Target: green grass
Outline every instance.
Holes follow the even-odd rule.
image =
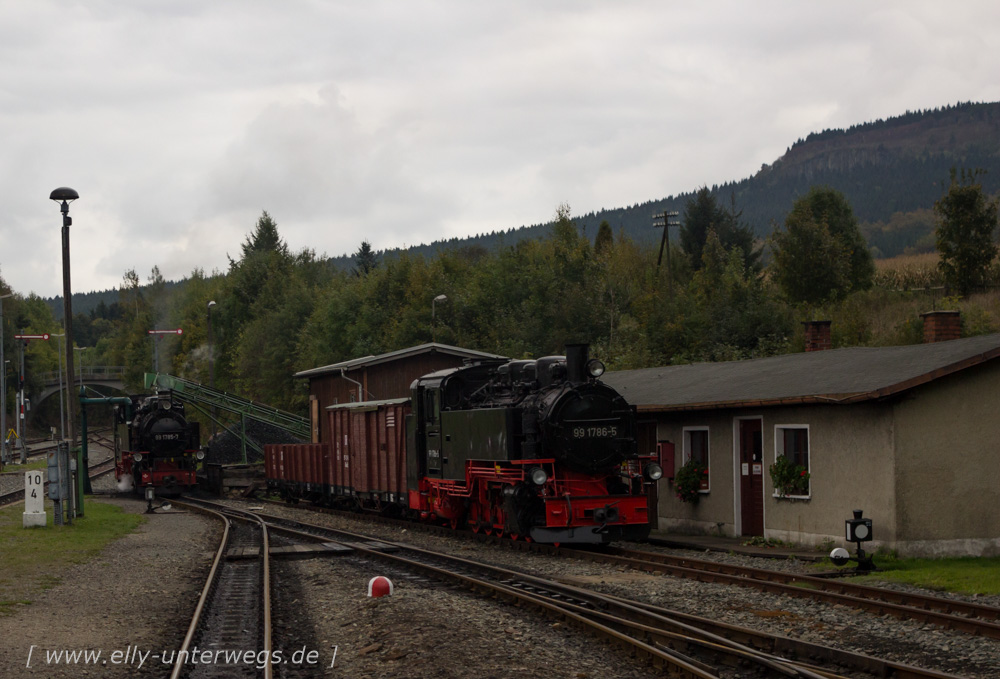
[[[894,581],[934,590],[972,594],[1000,595],[1000,558],[981,558],[963,557],[932,559],[895,558],[876,555],[875,562],[878,572],[855,580],[864,584],[873,584],[878,581]]]
[[[25,465],[17,464],[8,464],[3,466],[3,472],[26,472],[34,470],[45,469],[47,466],[47,461],[44,457],[29,460]]]
[[[75,519],[72,525],[54,526],[52,504],[46,500],[47,528],[22,528],[23,505],[16,505],[0,510],[0,616],[11,614],[20,607],[30,604],[32,596],[61,583],[60,574],[70,565],[84,562],[94,557],[109,543],[129,533],[146,520],[142,515],[127,514],[119,507],[94,501],[88,498],[85,502],[85,517]]]

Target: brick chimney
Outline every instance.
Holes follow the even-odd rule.
[[[831,321],[827,320],[821,321],[811,321],[803,322],[805,329],[805,348],[806,352],[815,351],[828,350],[832,348],[831,329]]]
[[[923,321],[923,335],[925,343],[930,343],[958,339],[961,335],[961,323],[960,312],[956,310],[948,311],[932,311],[921,314]]]

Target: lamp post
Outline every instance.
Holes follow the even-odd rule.
[[[60,440],[64,440],[66,425],[64,407],[64,386],[63,361],[62,346],[57,351],[59,359],[59,387],[60,409]],[[65,338],[65,333],[61,334],[52,334],[53,337]],[[69,390],[67,385],[66,392]]]
[[[211,317],[212,307],[216,306],[216,302],[212,300],[207,303],[207,326],[210,375],[210,387],[214,392],[215,386],[215,378],[214,361],[212,328]],[[211,434],[213,437],[216,433],[215,417],[216,417],[215,407],[213,404],[212,411],[212,419]]]
[[[72,308],[71,299],[70,254],[69,227],[72,223],[72,219],[69,215],[69,203],[79,198],[78,192],[71,188],[61,187],[51,191],[50,199],[59,203],[63,218],[62,233],[63,293],[63,301],[66,367],[66,384],[71,386],[74,369],[73,362]],[[70,397],[67,401],[67,416],[70,444],[71,448],[75,443],[74,399]]]
[[[0,443],[2,447],[2,460],[4,464],[9,463],[7,447],[6,404],[6,362],[3,357],[4,353],[4,346],[3,305],[2,300],[11,297],[12,293],[4,295],[0,295],[0,365],[3,369],[3,374],[0,378],[0,436],[2,436]]]
[[[72,224],[72,219],[69,215],[69,203],[79,199],[78,191],[68,187],[60,187],[50,192],[50,199],[60,204],[60,211],[62,215],[62,228],[61,232],[63,275],[63,306],[67,387],[73,383],[72,377],[74,371],[73,358],[72,310],[70,264],[70,243],[69,228]],[[78,515],[83,516],[84,479],[88,480],[87,460],[83,457],[82,448],[77,448],[78,460]],[[69,394],[66,400],[69,447],[71,451],[75,444],[74,399]]]
[[[436,335],[436,303],[441,302],[446,302],[448,298],[445,294],[441,294],[432,299],[432,342],[436,340],[435,333]]]

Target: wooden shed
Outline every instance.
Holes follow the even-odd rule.
[[[392,352],[353,359],[296,373],[295,378],[309,379],[310,415],[313,431],[312,442],[331,442],[330,423],[325,411],[331,406],[359,401],[377,401],[409,397],[410,386],[417,377],[439,370],[461,366],[466,359],[505,358],[497,355],[438,343],[429,343]]]
[[[675,366],[608,373],[604,379],[638,408],[646,442],[670,442],[660,450],[673,451],[674,459],[659,486],[659,528],[677,532],[769,537],[804,544],[844,544],[845,522],[857,508],[873,521],[874,544],[912,555],[1000,555],[1000,342],[1000,334],[917,345],[875,348],[859,347],[801,353],[753,360]],[[694,456],[709,469],[696,503],[680,502],[670,485],[674,472]],[[783,457],[808,471],[801,486],[791,493],[776,489],[768,470]]]

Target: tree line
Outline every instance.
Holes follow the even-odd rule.
[[[129,391],[139,391],[158,351],[160,370],[207,384],[213,377],[217,388],[283,409],[306,412],[308,384],[293,377],[298,371],[435,341],[518,358],[562,353],[566,343],[584,341],[614,370],[690,362],[756,358],[803,349],[801,321],[850,315],[849,330],[835,335],[837,345],[916,342],[911,321],[902,321],[888,334],[874,318],[866,321],[858,305],[880,309],[898,292],[879,288],[872,257],[846,196],[830,187],[815,187],[792,204],[782,225],[766,242],[756,238],[734,202],[723,206],[706,186],[685,202],[677,237],[671,237],[671,266],[657,265],[659,243],[638,243],[604,220],[591,242],[566,205],[559,206],[549,232],[542,238],[459,247],[427,256],[403,252],[389,258],[362,241],[348,270],[308,250],[291,253],[273,216],[263,211],[224,273],[209,275],[197,269],[177,286],[165,282],[155,266],[144,283],[134,270],[125,271],[114,302],[74,316],[78,344],[89,347],[79,361],[86,365],[122,365]],[[984,194],[977,173],[961,172],[935,207],[941,274],[959,295],[973,294],[993,273],[998,202]],[[16,295],[4,301],[6,355],[15,356],[14,331],[60,333],[59,325],[43,299]],[[31,342],[28,376],[58,369],[57,342]],[[149,329],[179,327],[184,334],[152,342]],[[996,331],[993,320],[975,326],[979,332]],[[10,289],[0,278],[0,294]]]

